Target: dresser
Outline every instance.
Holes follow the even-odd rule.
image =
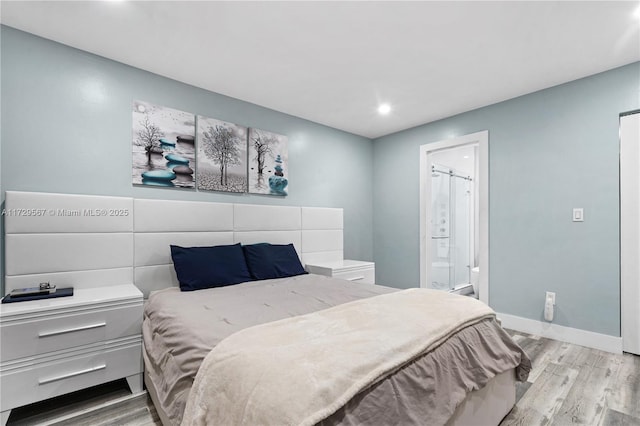
[[[375,284],[375,263],[365,261],[349,260],[345,260],[326,262],[315,262],[310,264],[306,264],[306,270],[310,273],[328,276],[356,282]]]
[[[75,289],[73,296],[4,304],[0,304],[0,410],[4,426],[12,409],[28,404],[121,378],[126,378],[132,393],[142,392],[142,346],[141,327],[143,311],[143,295],[133,284],[103,287]]]

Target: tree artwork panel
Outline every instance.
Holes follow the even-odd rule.
[[[142,185],[160,187],[195,188],[195,118],[194,114],[142,101],[135,100],[132,105],[132,181],[134,185]]]
[[[249,177],[248,192],[252,193],[284,196],[288,195],[288,186],[289,182],[288,171],[288,137],[260,129],[251,128],[249,131],[248,152],[248,156],[249,168],[248,173]]]
[[[234,192],[246,192],[247,184],[247,128],[239,125],[201,116],[198,116],[197,125],[198,165],[197,186],[199,190]]]

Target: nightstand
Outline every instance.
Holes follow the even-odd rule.
[[[121,378],[126,378],[132,393],[142,392],[142,345],[141,328],[143,312],[143,295],[133,284],[104,287],[75,289],[73,296],[4,304],[0,304],[0,406],[2,425],[6,424],[12,409],[35,402]]]
[[[318,262],[311,264],[306,264],[306,270],[310,273],[328,276],[357,282],[375,284],[375,263],[371,262],[351,260],[340,260],[342,261],[324,262]]]

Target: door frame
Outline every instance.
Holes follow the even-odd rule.
[[[640,216],[640,193],[637,186],[640,182],[640,172],[637,167],[640,162],[640,138],[637,133],[640,129],[640,109],[620,114],[620,268],[621,332],[623,351],[640,355],[640,312],[638,308],[640,301],[640,266],[637,261],[640,257],[640,224],[637,220]],[[623,124],[623,120],[630,116],[634,116],[628,124]]]
[[[426,225],[431,222],[431,210],[430,206],[431,194],[431,156],[434,152],[466,145],[478,144],[478,161],[479,169],[477,173],[479,177],[478,187],[479,201],[479,266],[480,270],[478,287],[479,299],[488,305],[489,301],[489,131],[485,130],[471,134],[451,138],[420,146],[420,230],[420,287],[427,288],[428,277],[431,275],[429,262],[431,247],[427,242],[431,240],[431,227]]]

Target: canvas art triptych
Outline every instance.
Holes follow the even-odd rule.
[[[133,101],[132,147],[133,163],[132,174],[133,184],[164,187],[185,188],[195,188],[199,190],[276,195],[283,196],[288,194],[288,141],[286,136],[263,130],[243,126],[141,101]]]

